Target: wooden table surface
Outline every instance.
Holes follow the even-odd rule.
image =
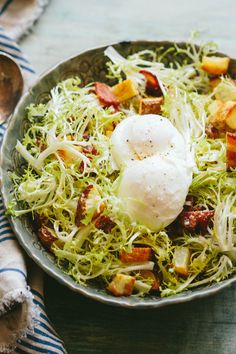
[[[227,289],[213,297],[155,310],[130,310],[119,308],[115,308],[100,304],[72,292],[58,284],[52,278],[46,278],[46,301],[49,314],[59,333],[64,340],[69,354],[133,354],[236,354],[236,286]],[[84,49],[121,40],[136,39],[159,39],[186,40],[192,30],[201,30],[203,40],[213,40],[219,43],[221,50],[236,58],[236,0],[200,0],[196,1],[192,0],[118,0],[66,0],[51,0],[50,5],[33,30],[21,43],[22,48],[36,69],[39,73],[68,56]]]

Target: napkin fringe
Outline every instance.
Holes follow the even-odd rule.
[[[27,303],[28,308],[27,312],[26,323],[23,327],[16,330],[11,333],[11,337],[8,343],[0,344],[0,353],[12,353],[16,347],[18,341],[26,337],[28,330],[33,332],[34,328],[37,324],[37,319],[39,316],[39,311],[38,306],[33,303],[33,296],[31,292],[29,287],[28,287],[24,289],[15,289],[4,296],[0,304],[0,316],[1,316],[7,313],[12,303],[18,303],[20,304]]]
[[[0,303],[0,317],[9,311],[9,309],[14,302],[14,304],[18,303],[21,304],[25,302],[25,301],[32,300],[32,296],[28,288],[20,288],[19,289],[15,289],[6,294],[2,299]]]
[[[38,4],[36,9],[32,13],[31,17],[27,17],[29,18],[20,26],[19,31],[15,39],[18,41],[29,33],[30,29],[35,23],[41,15],[48,4],[49,0],[38,0]]]

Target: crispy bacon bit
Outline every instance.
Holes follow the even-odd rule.
[[[88,141],[90,137],[90,133],[87,131],[86,130],[83,134],[83,139],[87,141]]]
[[[151,290],[155,291],[159,290],[160,286],[160,280],[159,278],[153,271],[149,270],[142,270],[141,269],[140,274],[144,279],[150,279],[152,281],[152,285]]]
[[[43,226],[44,226],[50,229],[51,228],[53,228],[53,226],[51,222],[49,221],[47,217],[39,215],[40,214],[34,213],[32,220],[32,224],[35,231],[37,233],[39,229]]]
[[[107,85],[103,83],[97,82],[95,82],[95,92],[102,106],[107,107],[112,106],[115,108],[117,108],[119,106],[120,102],[118,98],[112,93],[111,88]]]
[[[53,244],[57,239],[53,234],[51,230],[47,227],[46,226],[42,226],[38,231],[38,237],[43,245],[47,250],[51,251],[52,246]]]
[[[179,224],[186,230],[193,232],[199,231],[202,233],[206,233],[207,229],[214,215],[214,211],[202,210],[199,210],[195,211],[183,211],[180,215],[178,219]]]
[[[40,151],[44,151],[47,147],[46,144],[42,143],[42,141],[39,136],[38,138],[37,136],[36,140],[36,144],[40,149]]]
[[[220,133],[218,129],[211,124],[210,124],[206,126],[205,132],[208,138],[212,139],[216,139],[220,137]]]
[[[125,263],[142,262],[150,261],[152,258],[152,249],[149,247],[136,247],[132,249],[131,253],[125,252],[127,251],[122,251],[120,254],[120,260]]]
[[[84,147],[83,146],[82,152],[87,155],[89,155],[91,156],[88,156],[88,157],[90,161],[92,160],[92,156],[91,155],[98,156],[97,155],[99,154],[95,146],[91,145],[88,146]],[[83,173],[84,169],[84,163],[82,160],[79,167],[80,172]]]
[[[226,135],[226,148],[227,146],[226,153],[226,167],[227,171],[230,171],[232,169],[236,168],[236,134],[231,133],[227,132]]]
[[[75,223],[77,227],[81,226],[81,221],[84,217],[84,216],[86,209],[86,205],[87,199],[91,190],[93,189],[93,185],[88,185],[83,191],[78,202],[76,212],[75,219]]]
[[[96,199],[97,200],[99,204],[100,200],[100,196],[95,186],[91,185],[88,185],[83,191],[78,201],[75,218],[75,222],[76,226],[80,227],[82,225],[82,221],[86,215],[86,213],[90,203],[95,203]],[[93,220],[104,210],[105,206],[102,202],[99,206],[99,210],[95,210],[94,215],[93,213],[92,220]]]
[[[95,146],[93,145],[90,145],[83,147],[82,152],[87,155],[87,154],[97,156],[98,154],[98,152]],[[91,160],[91,157],[90,158]]]
[[[139,71],[139,72],[145,76],[146,80],[146,90],[148,94],[156,96],[163,96],[163,94],[157,77],[149,71],[144,69]]]
[[[115,276],[109,285],[108,284],[107,290],[113,294],[115,296],[129,296],[132,294],[135,282],[135,277],[123,274],[116,274]]]
[[[108,216],[101,215],[97,220],[96,219],[95,226],[98,230],[99,229],[103,230],[106,234],[110,233],[111,231],[116,225]]]

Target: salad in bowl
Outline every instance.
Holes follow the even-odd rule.
[[[104,81],[92,80],[85,84],[79,74],[59,81],[50,91],[50,96],[41,103],[29,102],[24,112],[24,125],[22,133],[13,143],[14,157],[20,161],[18,170],[9,169],[8,174],[11,186],[11,197],[6,202],[8,214],[15,220],[25,217],[30,221],[34,233],[48,252],[52,254],[58,268],[82,287],[96,287],[115,297],[145,297],[163,298],[224,280],[235,274],[236,250],[235,211],[236,203],[236,83],[230,73],[230,58],[216,53],[216,46],[210,42],[199,47],[189,42],[185,46],[172,43],[168,48],[158,46],[136,51],[126,57],[112,46],[105,49],[106,71]]]

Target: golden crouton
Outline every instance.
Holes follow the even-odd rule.
[[[117,97],[118,97],[119,101],[122,102],[132,98],[133,97],[137,95],[138,95],[138,91],[131,80],[129,79],[127,79],[112,87],[111,90],[113,94]]]
[[[236,101],[228,101],[224,102],[220,101],[215,101],[215,112],[211,105],[210,111],[211,109],[211,115],[209,119],[209,122],[216,128],[221,131],[226,130],[227,130],[227,127],[234,130],[236,129]]]
[[[201,66],[203,70],[210,74],[215,75],[219,75],[226,74],[228,70],[230,59],[231,58],[225,57],[209,56],[211,57],[204,56],[202,59],[202,64]]]
[[[190,252],[188,248],[186,247],[180,247],[175,249],[172,262],[173,262],[173,264],[175,272],[183,276],[188,276],[189,269],[188,271],[188,269],[190,257]]]
[[[234,80],[230,78],[228,78],[221,80],[221,81],[214,90],[214,94],[216,99],[218,100],[225,101],[236,101],[236,84]]]
[[[135,282],[135,277],[123,274],[116,274],[115,276],[106,289],[110,292],[115,296],[129,296],[132,294]]]
[[[125,251],[122,251],[120,255],[120,260],[125,263],[142,262],[150,261],[152,257],[152,249],[149,247],[133,247],[131,252],[129,253]]]
[[[163,103],[163,97],[158,97],[154,98],[143,98],[140,100],[139,109],[139,113],[140,115],[149,114],[160,114],[161,112],[161,106]]]
[[[230,128],[234,130],[236,130],[236,102],[234,101],[229,101],[224,104],[226,105],[227,103],[227,108],[226,108],[228,112],[226,118],[226,125]]]

